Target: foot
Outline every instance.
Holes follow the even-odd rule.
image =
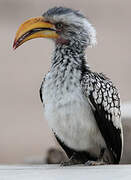
[[[104,154],[105,152],[105,148],[102,148],[100,152],[100,154],[97,160],[96,161],[88,160],[85,164],[85,165],[90,166],[96,166],[101,165],[110,164],[104,160],[103,159]]]
[[[90,166],[94,166],[103,165],[107,164],[107,163],[101,160],[102,161],[92,161],[90,160],[86,162],[85,165]]]
[[[81,162],[77,160],[72,157],[68,160],[70,161],[62,162],[61,162],[60,166],[69,166],[74,165],[81,164]]]

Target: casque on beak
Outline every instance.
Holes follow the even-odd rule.
[[[54,25],[50,23],[45,21],[44,18],[45,17],[34,17],[36,18],[32,18],[26,21],[21,25],[16,33],[15,39],[14,41],[13,48],[15,49],[21,45],[25,42],[31,39],[38,38],[48,38],[57,39],[59,36],[56,32],[55,26]]]

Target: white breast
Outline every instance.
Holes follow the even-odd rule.
[[[80,84],[73,86],[75,85],[70,85],[69,89],[68,90],[66,89],[67,85],[60,88],[56,87],[53,83],[49,82],[50,77],[44,84],[43,93],[43,99],[45,106],[45,114],[46,118],[48,121],[49,125],[57,135],[67,146],[76,150],[90,151],[95,154],[99,154],[100,152],[100,148],[102,147],[106,147],[104,140],[98,128],[93,114],[90,106],[87,100],[87,99],[82,93]]]

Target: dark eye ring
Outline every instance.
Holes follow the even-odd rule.
[[[55,26],[57,29],[62,29],[63,28],[63,24],[61,23],[56,23]]]

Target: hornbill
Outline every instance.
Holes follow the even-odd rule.
[[[85,51],[87,47],[94,46],[96,43],[96,33],[94,28],[90,23],[87,18],[78,11],[69,8],[61,7],[55,7],[50,9],[40,17],[32,18],[24,22],[19,28],[16,34],[13,47],[15,49],[30,39],[39,38],[47,38],[52,39],[55,45],[50,71],[46,75],[42,83],[40,90],[40,96],[44,106],[45,116],[57,140],[66,153],[69,158],[69,162],[63,162],[63,165],[84,164],[88,165],[113,164],[118,164],[121,157],[123,146],[123,134],[121,121],[120,98],[117,88],[113,84],[111,80],[102,73],[93,72],[88,65],[88,63],[85,57]]]

